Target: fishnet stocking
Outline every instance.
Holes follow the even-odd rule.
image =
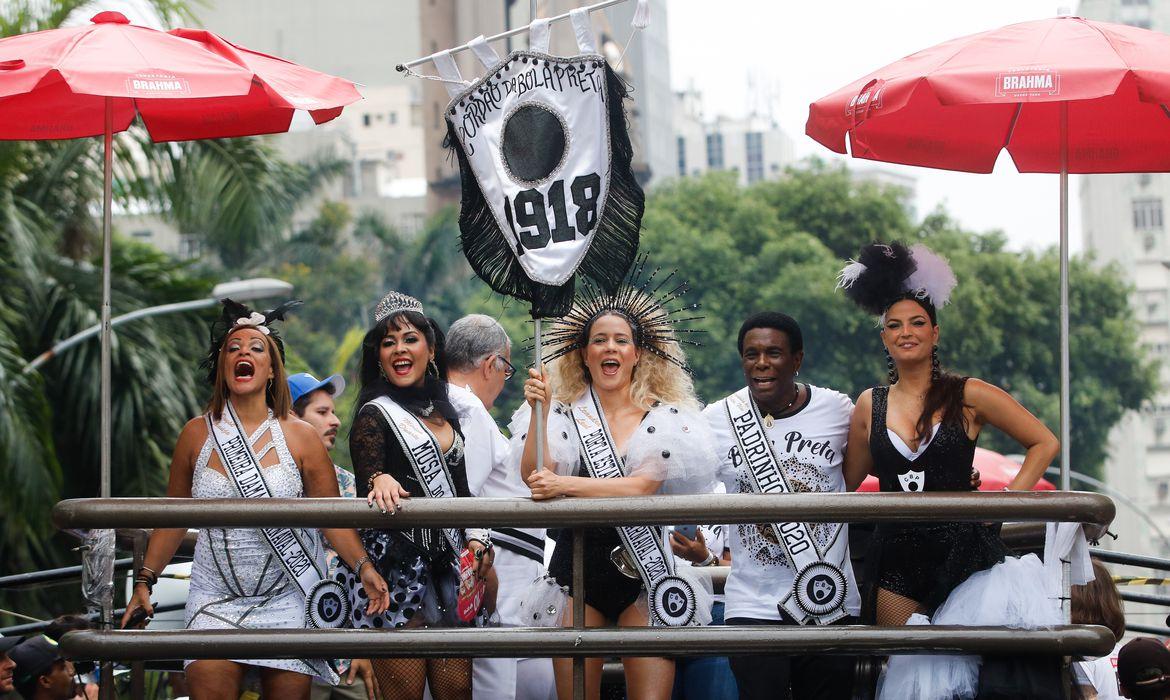
[[[915,613],[925,613],[924,608],[916,601],[883,588],[879,588],[877,593],[876,610],[876,621],[879,626],[898,626],[905,625],[910,616]]]
[[[472,683],[472,659],[456,658],[435,659],[373,659],[372,664],[384,700],[421,700],[425,684],[429,682],[432,697],[436,700],[470,700]]]

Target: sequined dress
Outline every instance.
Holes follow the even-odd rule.
[[[358,531],[364,546],[377,570],[387,582],[390,592],[390,605],[385,613],[371,617],[365,614],[366,600],[364,591],[348,569],[343,567],[338,574],[351,593],[354,627],[384,629],[401,628],[420,616],[427,625],[463,626],[456,613],[459,572],[458,556],[439,529],[417,527],[405,529],[365,529]],[[390,475],[408,491],[411,499],[423,498],[425,493],[405,455],[402,447],[379,409],[368,404],[360,409],[351,432],[350,447],[359,495],[367,495],[369,478],[377,471]],[[466,476],[463,439],[457,421],[451,420],[455,439],[443,455],[458,497],[469,496]]]
[[[952,590],[976,572],[985,570],[1004,560],[1008,551],[993,528],[977,523],[933,522],[882,523],[876,526],[867,561],[868,578],[882,588],[919,602],[930,614],[946,599]],[[969,491],[975,444],[960,424],[946,422],[935,425],[933,437],[914,454],[897,435],[887,430],[888,386],[872,389],[872,418],[869,443],[875,471],[882,492]]]
[[[281,564],[256,529],[203,528],[198,534],[185,613],[185,626],[189,629],[302,629],[307,627],[305,599],[297,585],[288,578]],[[289,450],[279,423],[270,415],[248,438],[259,462],[273,449],[280,460],[277,464],[262,469],[273,498],[303,497],[304,493],[300,472]],[[229,477],[208,465],[214,448],[210,434],[197,457],[192,483],[192,498],[239,498],[238,494]],[[321,659],[266,660],[240,659],[238,663],[293,671],[319,677],[333,685],[339,681],[328,661]],[[325,564],[323,539],[317,529],[302,529],[300,537],[312,547],[311,553],[323,572]]]

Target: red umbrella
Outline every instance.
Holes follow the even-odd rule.
[[[1060,173],[1061,462],[1062,487],[1068,489],[1069,411],[1067,173],[1170,172],[1170,35],[1070,16],[1015,24],[946,42],[911,55],[878,70],[811,104],[805,133],[838,153],[846,153],[846,134],[853,157],[969,172],[990,173],[1000,152],[1006,148],[1019,171]]]
[[[973,465],[980,473],[981,482],[980,491],[1000,491],[1010,483],[1018,473],[1022,465],[1018,462],[997,452],[977,447],[975,451]],[[878,479],[873,476],[867,476],[857,491],[864,492],[876,492],[880,490]],[[1038,491],[1055,490],[1055,485],[1042,478],[1031,490]]]
[[[122,13],[106,11],[93,16],[91,25],[42,31],[0,39],[0,139],[60,139],[105,135],[103,250],[101,447],[102,497],[109,497],[110,325],[110,222],[112,134],[127,129],[137,113],[154,141],[166,141],[241,136],[288,131],[295,109],[307,110],[318,124],[339,116],[343,107],[362,98],[351,82],[302,67],[286,61],[238,47],[207,31],[179,30],[169,33],[130,24]]]

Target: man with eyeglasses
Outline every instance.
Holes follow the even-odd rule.
[[[449,327],[444,348],[448,366],[449,397],[458,414],[466,446],[466,469],[469,489],[473,495],[487,497],[530,497],[530,491],[520,477],[518,464],[511,464],[508,444],[489,412],[514,370],[511,361],[511,340],[497,321],[485,315],[475,314],[458,319]],[[497,610],[502,626],[526,626],[520,618],[520,601],[533,581],[544,574],[544,551],[545,531],[541,529],[499,527],[492,530],[492,541],[497,551],[493,565],[499,580]],[[555,697],[551,660],[546,658],[516,659],[476,658],[473,665],[473,693],[475,698],[545,700]]]

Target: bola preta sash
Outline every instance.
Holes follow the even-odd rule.
[[[436,437],[422,423],[418,417],[406,410],[385,395],[368,402],[380,410],[400,443],[420,485],[428,498],[441,498],[458,496]],[[452,551],[458,556],[462,548],[462,533],[457,529],[443,527],[442,532]]]
[[[258,529],[262,540],[281,564],[288,578],[293,581],[306,603],[306,619],[313,628],[338,628],[348,623],[350,608],[348,593],[340,583],[326,577],[314,554],[315,548],[306,540],[307,534],[296,528],[271,527]],[[230,401],[226,405],[220,421],[213,422],[209,413],[204,417],[217,454],[234,487],[242,498],[269,498],[273,496],[264,476],[264,471],[252,449],[245,431]],[[277,421],[270,416],[270,432],[281,430]]]
[[[622,104],[627,89],[595,48],[587,10],[571,12],[579,54],[562,58],[548,54],[548,19],[532,23],[529,50],[512,52],[502,59],[480,38],[469,44],[485,69],[484,75],[471,83],[463,81],[449,52],[431,56],[453,97],[444,112],[448,125],[448,145],[458,154],[462,192],[460,222],[462,248],[471,266],[495,291],[529,301],[540,316],[563,316],[569,309],[573,294],[572,276],[579,271],[609,292],[617,287],[636,253],[645,197],[631,170],[632,151]]]
[[[795,573],[793,588],[779,601],[778,606],[800,625],[811,620],[823,626],[847,616],[844,606],[848,584],[843,569],[847,562],[827,561],[812,535],[807,523],[800,522],[772,523],[773,530]],[[746,387],[726,398],[725,404],[730,426],[752,487],[755,493],[779,494],[792,492],[767,435],[760,414]]]
[[[675,574],[673,554],[665,548],[662,528],[650,526],[625,526],[616,528],[625,549],[631,556],[648,593],[651,625],[683,626],[699,624],[696,614],[696,595],[691,583]],[[618,478],[626,475],[624,460],[618,454],[599,402],[590,386],[588,391],[572,405],[571,414],[580,442],[582,456],[591,478]]]

